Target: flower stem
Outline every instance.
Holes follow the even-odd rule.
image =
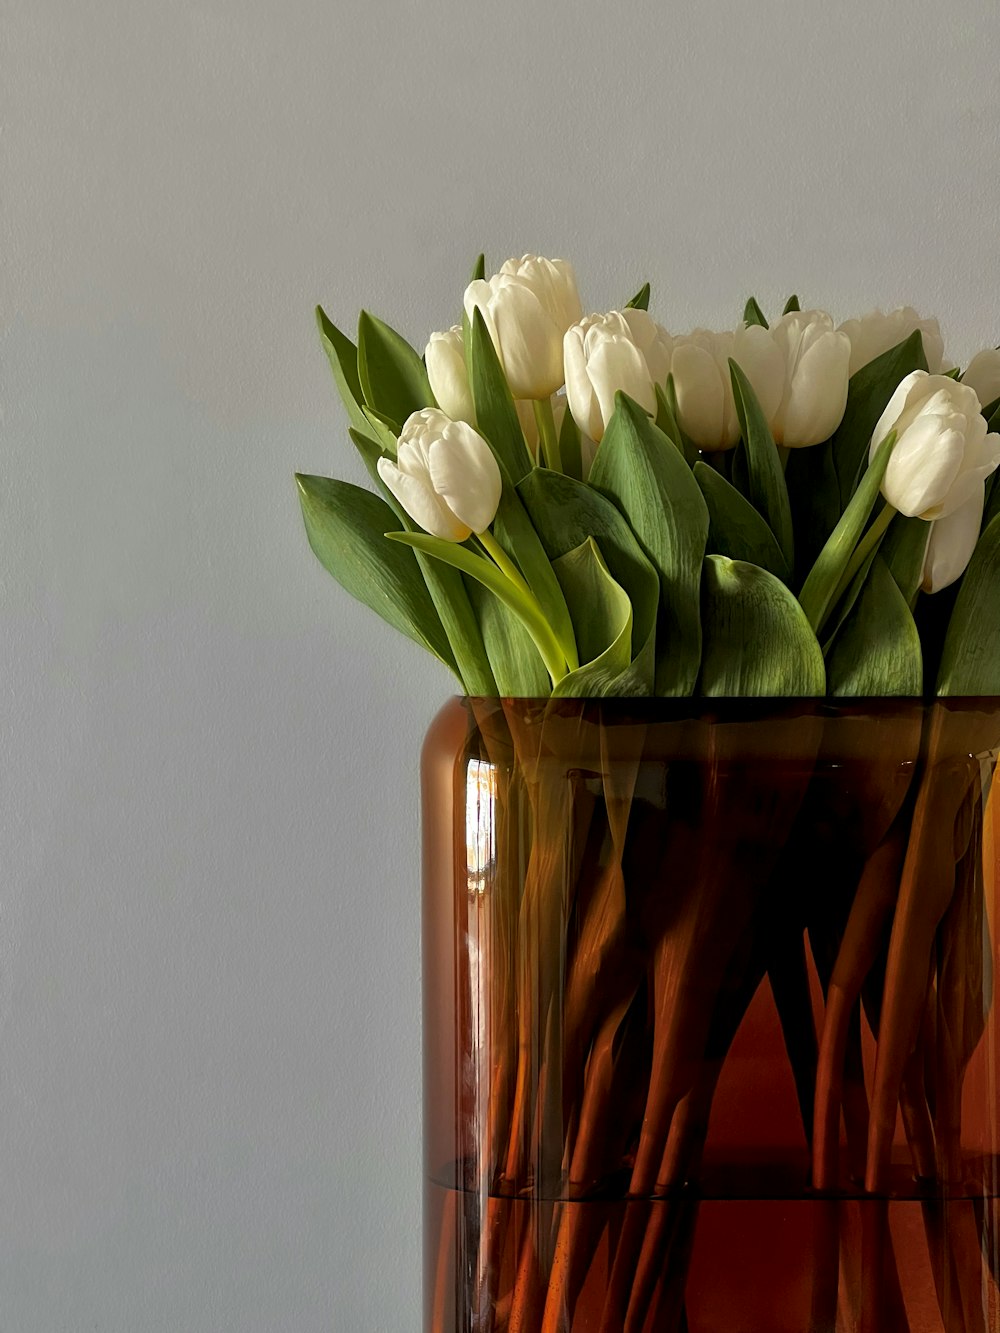
[[[898,511],[887,502],[871,524],[859,542],[845,569],[830,603],[832,609],[849,587],[851,583],[868,558],[879,546],[892,520]]]
[[[541,454],[546,467],[559,472],[563,470],[551,399],[547,397],[541,400],[533,400],[534,413],[539,432]]]
[[[519,570],[490,531],[486,530],[481,533],[477,534],[480,542],[486,552],[507,578],[524,592],[530,594],[529,587]]]
[[[493,535],[486,530],[477,536],[485,551],[504,575],[531,605],[533,612],[531,623],[525,622],[554,683],[566,673],[566,668],[575,669],[578,663],[571,659],[549,623],[539,602],[517,567]]]

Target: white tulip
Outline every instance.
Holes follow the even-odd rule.
[[[470,321],[477,307],[481,312],[515,399],[541,400],[550,396],[563,384],[562,340],[566,330],[582,316],[574,271],[568,262],[525,255],[521,260],[507,260],[498,273],[487,280],[475,280],[467,287],[463,303]]]
[[[927,593],[937,592],[955,582],[965,571],[976,547],[980,533],[984,509],[985,487],[981,485],[965,502],[946,516],[929,525],[929,539],[923,567],[922,588]]]
[[[758,325],[740,327],[734,332],[715,332],[702,328],[675,340],[670,369],[677,398],[679,425],[698,447],[709,452],[730,449],[738,442],[740,430],[733,393],[729,359],[736,361],[750,382],[766,417],[770,419],[779,406],[784,382],[784,358],[769,331]]]
[[[962,377],[962,383],[971,387],[976,393],[982,406],[989,406],[1000,397],[1000,350],[987,349],[974,356]]]
[[[627,308],[618,313],[624,322],[633,341],[642,353],[645,359],[654,384],[664,385],[669,374],[674,344],[674,338],[644,310],[637,308]]]
[[[847,400],[851,344],[847,334],[834,329],[832,318],[823,311],[797,311],[783,315],[769,330],[784,356],[784,385],[780,403],[771,423],[775,442],[787,448],[806,447],[820,443],[832,436],[842,420]]]
[[[848,320],[840,325],[840,330],[849,337],[851,344],[850,371],[851,375],[887,351],[897,346],[919,329],[921,333],[924,353],[929,371],[937,375],[944,369],[944,344],[937,318],[923,318],[913,307],[905,306],[886,313],[876,309],[862,318]]]
[[[563,347],[566,396],[570,410],[580,430],[596,442],[600,441],[615,409],[615,393],[621,390],[634,399],[652,416],[656,409],[655,381],[659,378],[650,365],[650,358],[665,382],[669,367],[669,337],[644,311],[630,310],[588,316],[566,331]]]
[[[456,325],[447,331],[432,333],[425,349],[425,360],[428,377],[435,400],[444,413],[453,420],[460,420],[476,425],[475,408],[466,364],[462,326]]]
[[[498,465],[488,443],[465,421],[452,421],[440,409],[431,408],[412,413],[399,436],[397,459],[381,458],[378,463],[379,476],[410,516],[427,532],[449,541],[463,542],[473,533],[483,533],[493,521],[501,497],[502,483]]]
[[[936,521],[955,512],[983,490],[985,479],[1000,465],[1000,435],[988,433],[975,390],[948,377],[916,371],[905,377],[893,394],[872,435],[870,458],[893,429],[897,436],[882,484],[882,491],[889,503],[901,513]]]

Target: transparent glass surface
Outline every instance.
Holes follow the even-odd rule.
[[[432,724],[423,755],[424,899],[425,1333],[1000,1333],[1000,1047],[994,989],[998,949],[998,869],[992,784],[1000,733],[1000,701],[613,701],[454,699]]]

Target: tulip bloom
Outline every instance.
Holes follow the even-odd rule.
[[[988,433],[975,390],[948,377],[915,370],[899,384],[877,425],[871,441],[870,458],[892,430],[897,436],[882,484],[882,492],[896,511],[930,520],[942,519],[955,512],[983,490],[985,479],[1000,465],[1000,435]]]
[[[1000,397],[1000,350],[987,349],[978,353],[972,360],[962,377],[962,383],[972,388],[976,393],[982,406],[987,407]]]
[[[738,364],[751,383],[765,416],[770,420],[780,404],[784,380],[784,359],[770,332],[759,325],[742,326],[734,332],[714,332],[701,328],[675,341],[670,368],[676,394],[679,423],[691,440],[701,449],[712,452],[730,449],[738,442],[740,430],[733,393],[729,363],[730,357]]]
[[[480,309],[515,399],[545,400],[563,384],[563,337],[568,327],[580,319],[582,313],[574,272],[568,262],[525,255],[521,260],[507,260],[493,278],[471,282],[465,291],[464,306],[470,320],[476,308]]]
[[[428,377],[435,400],[444,413],[453,420],[476,425],[476,415],[465,358],[462,326],[456,325],[447,331],[432,333],[425,349],[425,361]]]
[[[962,504],[945,517],[930,524],[929,539],[923,567],[922,588],[927,593],[937,592],[955,582],[964,572],[970,561],[979,539],[984,509],[985,486],[980,487]]]
[[[783,315],[769,330],[784,357],[784,383],[780,403],[771,423],[775,442],[787,448],[806,447],[820,443],[831,437],[841,422],[847,402],[851,344],[847,334],[834,329],[832,318],[823,311],[797,311]]]
[[[623,391],[638,402],[652,416],[656,409],[655,382],[666,380],[670,359],[670,336],[644,311],[632,309],[603,315],[589,315],[566,332],[563,344],[566,396],[570,410],[581,432],[599,443],[615,408],[615,392]]]
[[[851,375],[887,351],[898,345],[919,329],[921,333],[924,354],[930,373],[937,374],[944,369],[944,344],[937,318],[922,318],[912,306],[898,308],[888,313],[876,310],[861,318],[845,321],[838,328],[849,337],[851,345],[850,370]]]
[[[400,435],[396,462],[382,457],[377,464],[380,477],[409,515],[428,533],[448,541],[463,542],[473,533],[483,533],[494,519],[501,495],[502,483],[498,465],[488,443],[465,421],[452,421],[439,409],[429,408],[410,415]]]

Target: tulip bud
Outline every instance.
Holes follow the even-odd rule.
[[[542,399],[551,396],[563,383],[562,339],[566,331],[582,314],[574,273],[568,261],[525,256],[520,260],[506,260],[499,273],[487,280],[476,280],[467,287],[464,300],[466,313],[471,320],[475,309],[480,309],[515,399]]]
[[[428,377],[435,400],[444,413],[454,421],[461,420],[476,425],[476,415],[465,358],[463,334],[461,326],[456,325],[447,331],[432,333],[425,349],[425,361]]]
[[[922,588],[926,593],[935,593],[955,582],[964,572],[974,552],[979,538],[984,509],[985,487],[981,485],[966,501],[946,516],[930,524],[929,539],[923,567]]]
[[[819,444],[831,437],[842,420],[847,400],[851,344],[847,334],[834,329],[832,318],[823,311],[796,311],[783,315],[769,330],[784,356],[784,386],[779,407],[772,421],[774,440],[788,449]]]
[[[861,318],[846,321],[839,326],[840,331],[847,335],[851,344],[850,371],[851,375],[887,351],[897,346],[919,329],[921,333],[924,355],[930,372],[937,375],[945,368],[943,359],[944,345],[937,318],[922,318],[913,307],[905,306],[886,313],[876,310]]]
[[[378,475],[410,516],[427,532],[448,541],[463,542],[473,533],[485,532],[494,519],[501,495],[502,483],[498,465],[488,443],[465,421],[452,421],[439,409],[429,408],[413,413],[407,420],[400,435],[396,462],[384,457],[378,461]]]
[[[650,358],[665,382],[670,360],[670,338],[644,311],[630,310],[602,315],[590,315],[566,331],[563,347],[566,396],[570,410],[581,431],[596,442],[601,440],[615,407],[615,392],[623,391],[638,402],[652,416],[656,409],[655,381],[657,377],[650,365]]]
[[[714,332],[701,328],[675,341],[670,369],[677,398],[679,424],[692,441],[703,450],[713,452],[732,448],[738,442],[740,430],[733,393],[729,359],[735,360],[750,381],[765,416],[770,420],[780,403],[784,376],[784,359],[768,330],[758,325],[742,326],[734,332]]]
[[[987,349],[978,353],[972,360],[962,377],[961,382],[975,391],[983,408],[1000,398],[1000,350]]]
[[[988,433],[975,390],[948,377],[916,370],[901,381],[877,424],[871,441],[870,458],[892,430],[897,436],[882,484],[882,491],[889,503],[902,513],[930,520],[938,520],[955,512],[983,490],[985,479],[1000,465],[1000,435]]]

